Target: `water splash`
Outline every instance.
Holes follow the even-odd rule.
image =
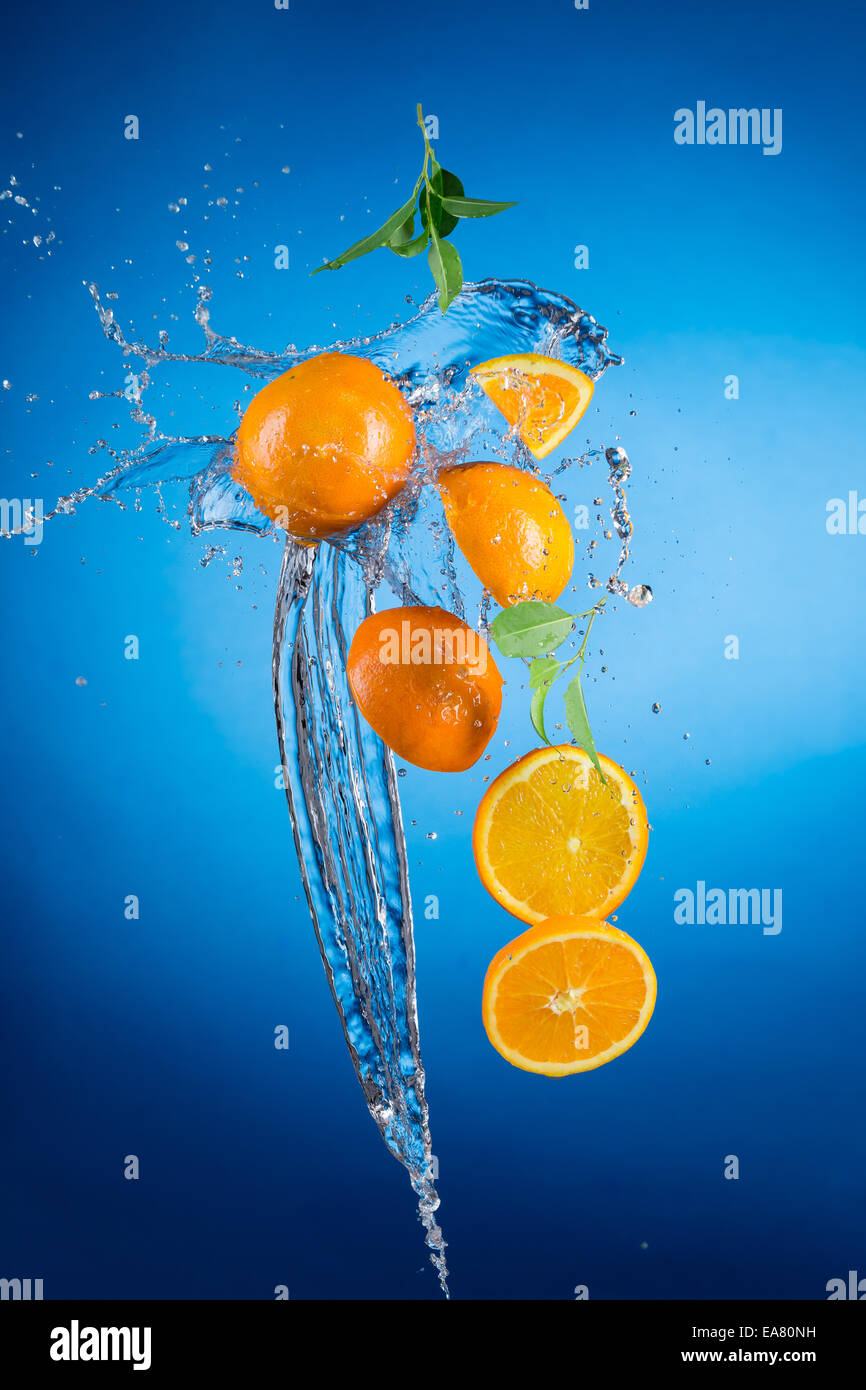
[[[349,693],[345,664],[352,633],[371,610],[370,594],[360,568],[327,544],[311,549],[286,540],[274,625],[273,668],[277,728],[297,853],[315,931],[352,1060],[371,1114],[388,1148],[408,1170],[441,1286],[448,1293],[444,1238],[434,1218],[439,1202],[432,1180],[433,1162],[418,1031],[412,913],[401,815],[393,757],[358,713]]]
[[[226,528],[276,537],[275,528],[231,477],[234,427],[225,435],[167,435],[144,399],[166,364],[186,363],[237,369],[257,383],[269,380],[320,350],[344,350],[368,357],[394,378],[414,409],[420,444],[416,473],[402,494],[374,522],[338,543],[306,547],[286,539],[274,620],[273,679],[278,738],[296,851],[325,970],[369,1110],[388,1148],[408,1171],[441,1287],[448,1294],[444,1239],[435,1217],[438,1207],[418,1026],[412,917],[404,837],[393,757],[354,709],[345,674],[345,651],[358,624],[374,607],[376,589],[385,584],[402,603],[438,604],[464,617],[464,601],[453,544],[435,488],[426,486],[442,464],[493,455],[539,473],[538,466],[467,373],[476,362],[506,353],[539,352],[570,362],[595,380],[620,359],[608,349],[606,330],[570,300],[521,281],[470,283],[443,317],[432,295],[410,321],[355,340],[269,354],[219,334],[210,326],[210,289],[199,286],[195,314],[206,341],[201,354],[173,354],[165,332],[154,346],[128,340],[94,284],[89,287],[102,330],[130,366],[123,387],[91,396],[123,400],[143,436],[137,447],[122,452],[99,440],[112,465],[96,481],[61,498],[43,520],[70,513],[91,496],[125,505],[124,494],[158,490],[173,482],[188,485],[187,521],[194,534]],[[624,486],[630,467],[624,449],[606,450],[614,499],[612,515],[622,548],[608,587],[615,594],[629,593],[620,576],[629,556],[631,526]],[[559,463],[550,479],[573,465],[588,467],[602,454],[593,449]],[[489,597],[482,597],[477,622],[486,616]],[[201,563],[207,564],[219,547],[209,547]]]

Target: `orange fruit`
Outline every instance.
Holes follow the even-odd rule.
[[[471,369],[471,374],[537,459],[543,459],[564,440],[585,413],[593,394],[594,382],[582,371],[559,360],[534,352],[491,359]]]
[[[567,585],[574,565],[574,543],[569,522],[558,499],[542,481],[516,467],[500,463],[472,462],[442,470],[437,479],[448,523],[472,570],[502,607],[530,598],[555,601]]]
[[[495,731],[501,706],[502,679],[483,638],[459,618],[438,607],[419,606],[389,609],[366,618],[355,633],[347,658],[347,673],[352,694],[360,711],[379,736],[400,758],[428,770],[448,772],[464,771],[477,761]]]
[[[657,987],[653,966],[641,946],[624,932],[604,921],[561,914],[533,927],[505,946],[492,960],[484,982],[482,1016],[490,1042],[507,1061],[524,1070],[556,1077],[592,1070],[616,1058],[633,1045],[645,1030],[655,1006]]]
[[[402,489],[408,478],[415,445],[413,417],[397,386],[371,361],[348,354],[327,353],[303,361],[264,386],[248,405],[238,430],[233,476],[252,496],[259,509],[298,538],[315,539],[339,534],[372,518]]]
[[[586,752],[574,745],[563,745],[533,750],[499,775],[485,792],[474,821],[473,852],[482,883],[502,907],[525,922],[536,924],[558,914],[604,917],[620,905],[636,882],[646,855],[649,830],[645,807],[638,789],[625,772],[609,758],[598,755],[607,783],[603,783]]]

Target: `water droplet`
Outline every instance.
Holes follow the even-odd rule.
[[[403,768],[398,768],[397,773],[398,777],[405,777],[407,774],[407,769]]]
[[[690,733],[687,732],[683,734],[683,740],[689,740],[690,738]]]
[[[78,687],[83,687],[87,685],[87,680],[82,676],[77,677],[75,682]]]
[[[435,840],[439,837],[436,832],[427,832],[426,838],[429,840]]]
[[[711,765],[711,759],[708,758],[704,761],[707,766]]]
[[[660,703],[657,702],[652,704],[652,712],[659,713],[661,708]]]
[[[638,607],[642,607],[646,606],[653,601],[653,591],[649,585],[639,584],[632,587],[627,596],[629,602],[633,605]]]

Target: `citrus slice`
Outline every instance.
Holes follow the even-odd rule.
[[[478,872],[485,887],[505,909],[523,921],[537,924],[558,913],[604,918],[621,904],[637,880],[646,855],[649,828],[644,804],[636,786],[620,766],[601,754],[598,758],[607,782],[602,782],[587,753],[574,745],[563,745],[533,750],[499,775],[483,795],[473,827],[473,851]]]
[[[484,982],[482,1017],[490,1042],[507,1061],[521,1069],[555,1077],[591,1070],[616,1058],[633,1045],[645,1030],[655,1006],[657,987],[652,963],[640,945],[620,929],[593,919],[566,915],[553,917],[527,931],[503,948],[492,960]]]
[[[541,354],[529,353],[491,359],[471,369],[471,374],[537,459],[544,458],[565,439],[584,414],[592,398],[594,383],[584,372],[559,360]]]

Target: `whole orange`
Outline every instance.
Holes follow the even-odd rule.
[[[569,582],[574,562],[574,543],[569,522],[559,501],[542,481],[522,469],[496,462],[471,462],[442,470],[437,479],[449,527],[471,568],[501,606],[528,599],[556,600]]]
[[[250,401],[238,431],[233,476],[252,496],[259,509],[298,538],[318,539],[343,532],[374,517],[402,488],[408,479],[416,435],[411,412],[395,384],[370,360],[348,354],[327,353],[303,361],[269,383]]]
[[[483,638],[458,617],[439,607],[418,606],[389,609],[366,618],[355,633],[347,658],[347,676],[358,708],[382,740],[404,760],[431,771],[463,772],[478,760],[496,729],[501,705],[502,679]]]

